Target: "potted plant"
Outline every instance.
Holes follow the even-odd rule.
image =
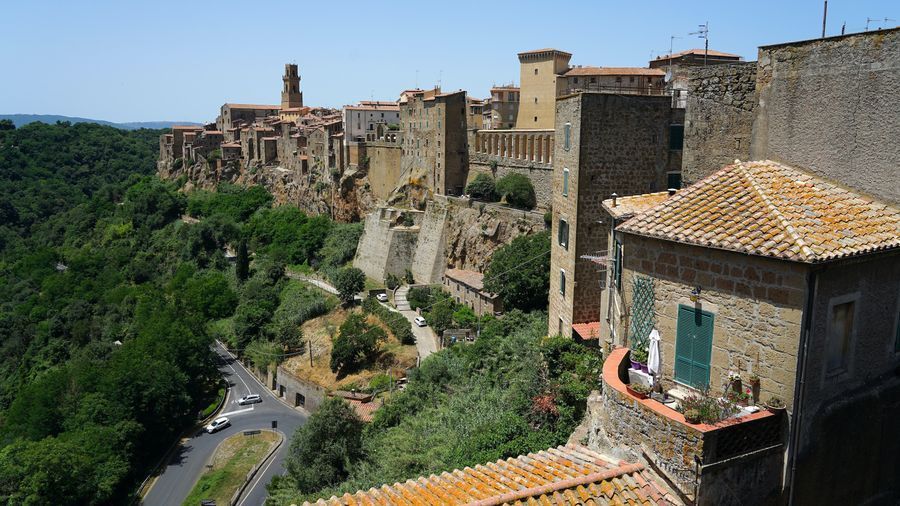
[[[773,396],[768,399],[765,404],[767,409],[773,413],[777,413],[785,410],[786,406],[783,400],[778,397]]]
[[[726,399],[731,402],[738,405],[743,406],[747,406],[751,398],[750,394],[746,392],[737,392],[733,390],[729,390],[726,394]]]
[[[684,416],[686,421],[691,424],[696,424],[700,423],[701,415],[700,411],[696,409],[689,409],[684,412]]]
[[[633,396],[639,399],[644,399],[648,398],[651,390],[648,386],[641,384],[627,384],[626,388]]]
[[[738,373],[729,373],[729,383],[731,390],[737,393],[742,393],[742,379]]]
[[[752,374],[749,379],[751,392],[752,396],[752,400],[754,404],[759,404],[760,384],[760,377],[756,374]]]
[[[647,361],[648,355],[647,351],[639,347],[631,350],[631,358],[633,369],[636,364],[638,366],[635,368],[644,372],[649,372],[647,365]]]

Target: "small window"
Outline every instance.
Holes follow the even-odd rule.
[[[565,297],[566,281],[566,274],[564,269],[560,269],[559,286],[559,293]]]
[[[534,103],[536,104],[538,103],[538,99],[536,96],[534,99]]]
[[[620,77],[616,77],[615,81],[616,83],[620,83],[622,82],[622,78]]]
[[[684,132],[684,125],[670,125],[669,130],[669,150],[683,150]]]
[[[578,78],[576,77],[573,78],[573,83],[576,84],[578,84]]]
[[[827,335],[827,372],[832,373],[839,373],[847,370],[854,320],[855,301],[850,301],[832,306]]]
[[[633,76],[631,76],[629,80],[630,83],[634,83],[635,81],[635,77]]]
[[[558,244],[567,250],[568,248],[568,243],[569,229],[567,221],[563,219],[559,219],[558,226]]]
[[[567,122],[564,126],[564,149],[569,151],[571,144],[571,124]]]
[[[590,83],[596,83],[596,77],[591,77],[590,79]]]
[[[534,75],[538,75],[538,70],[536,67],[534,70]]]
[[[682,181],[682,176],[680,172],[671,172],[667,174],[667,189],[680,189]]]
[[[536,115],[534,118],[534,122],[537,122],[538,121],[538,117]]]
[[[569,169],[565,168],[563,170],[563,182],[562,195],[564,196],[568,196],[569,174]]]

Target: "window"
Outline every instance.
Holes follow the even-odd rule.
[[[633,76],[631,76],[629,80],[630,83],[634,83],[635,81],[635,77]]]
[[[681,188],[682,176],[680,172],[671,172],[667,174],[667,189],[676,189],[676,190]]]
[[[537,122],[538,121],[538,117],[536,116],[534,116],[534,122]]]
[[[568,250],[568,243],[569,227],[567,221],[563,219],[559,219],[558,228],[558,244],[564,248]]]
[[[591,77],[590,79],[590,83],[596,83],[596,77]]]
[[[571,144],[571,124],[567,122],[564,126],[564,149],[569,151]]]
[[[669,150],[683,150],[684,130],[684,125],[670,125],[669,130]]]
[[[536,104],[538,103],[538,99],[536,96],[534,99],[534,103]]]
[[[559,282],[559,293],[565,297],[566,279],[565,269],[560,269]]]
[[[538,75],[538,70],[536,67],[534,70],[534,75]]]
[[[576,84],[578,84],[578,78],[576,77],[573,78],[573,83]]]
[[[563,174],[563,185],[562,192],[563,196],[568,196],[569,174],[569,169],[565,168],[564,167]]]
[[[620,77],[616,77],[615,81],[616,83],[620,83],[622,82],[622,78]]]
[[[676,332],[676,344],[674,369],[675,375],[675,381],[695,388],[702,389],[709,386],[711,356],[714,322],[714,314],[684,305],[679,305]]]
[[[854,321],[855,300],[836,304],[832,306],[828,323],[827,340],[827,373],[839,373],[847,370],[850,347]]]

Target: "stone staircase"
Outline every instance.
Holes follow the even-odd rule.
[[[397,309],[401,311],[407,311],[411,310],[411,307],[407,300],[407,296],[409,291],[409,286],[405,285],[397,289],[394,295],[394,302]]]

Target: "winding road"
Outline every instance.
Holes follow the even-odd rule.
[[[273,421],[277,422],[277,430],[285,434],[285,441],[274,455],[266,460],[239,500],[238,506],[262,506],[267,496],[265,486],[273,477],[284,473],[283,462],[287,454],[293,432],[306,421],[308,414],[299,408],[291,408],[265,386],[217,342],[215,351],[221,359],[220,369],[230,386],[225,404],[218,416],[228,416],[232,425],[214,434],[208,434],[201,429],[191,437],[183,440],[141,503],[148,506],[170,506],[181,505],[205,469],[218,444],[226,438],[244,430],[271,428]],[[263,402],[247,406],[238,406],[237,399],[249,393],[261,394]]]

